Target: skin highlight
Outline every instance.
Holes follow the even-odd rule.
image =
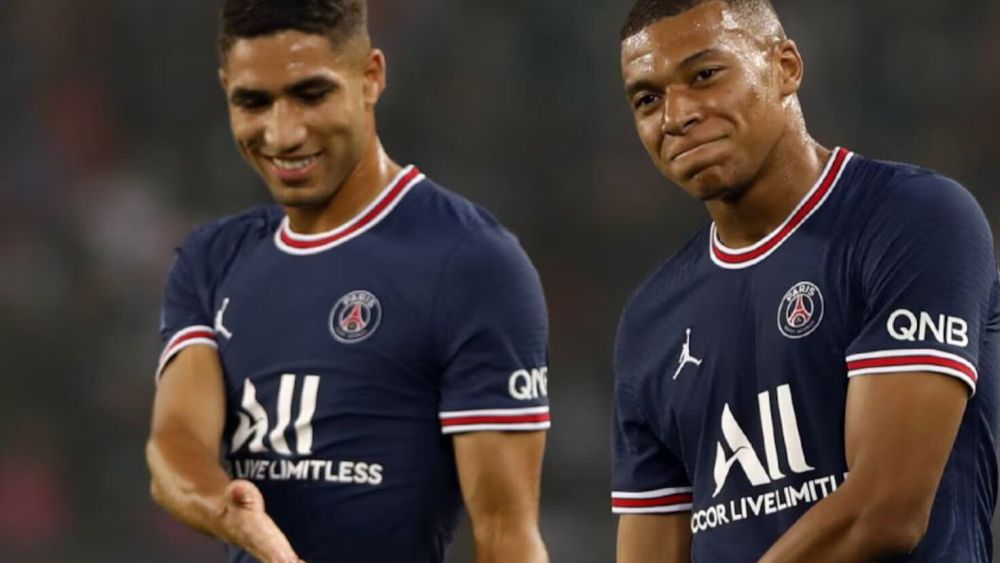
[[[325,36],[290,30],[269,35],[237,40],[227,52],[219,75],[227,100],[233,136],[242,156],[265,182],[275,201],[284,207],[293,231],[307,235],[331,230],[347,222],[368,205],[402,168],[390,159],[381,146],[376,132],[375,107],[386,85],[386,63],[382,51],[371,48],[367,35],[349,38],[335,48]]]
[[[794,42],[774,33],[780,26],[747,23],[769,21],[761,16],[742,17],[723,2],[714,0],[652,24],[622,42],[621,63],[626,92],[640,139],[651,158],[663,175],[693,197],[705,202],[725,245],[736,248],[753,245],[780,225],[818,179],[830,153],[808,135],[796,94],[801,83],[804,65]]]

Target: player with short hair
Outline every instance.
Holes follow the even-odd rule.
[[[612,506],[619,515],[618,559],[619,563],[680,562],[842,562],[894,560],[913,562],[990,562],[992,551],[990,523],[997,496],[997,430],[1000,297],[993,239],[984,214],[970,193],[957,183],[923,168],[869,159],[843,148],[826,149],[809,136],[797,95],[803,76],[803,59],[767,0],[638,0],[622,32],[621,61],[625,88],[640,138],[662,175],[705,204],[712,221],[640,286],[624,310],[617,342]]]
[[[220,75],[235,140],[244,158],[264,180],[277,204],[260,206],[198,228],[177,250],[165,291],[161,332],[164,341],[147,455],[155,500],[182,522],[227,541],[229,562],[442,562],[464,504],[471,518],[478,562],[547,562],[538,527],[539,478],[549,413],[547,394],[547,315],[539,277],[517,242],[489,213],[434,183],[413,166],[400,166],[385,153],[377,136],[374,108],[386,85],[386,57],[369,42],[365,0],[227,0],[222,11]]]

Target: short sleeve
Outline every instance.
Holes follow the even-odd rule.
[[[612,511],[617,514],[645,514],[654,513],[665,514],[691,511],[692,507],[693,489],[683,464],[658,438],[647,417],[641,410],[635,393],[620,380],[616,383],[613,421],[612,468]]]
[[[210,310],[204,289],[191,255],[197,255],[193,240],[189,239],[187,243],[176,251],[173,262],[168,274],[162,303],[160,329],[162,345],[156,373],[156,380],[159,381],[162,371],[178,352],[190,346],[198,344],[217,347]]]
[[[981,342],[991,317],[997,278],[997,269],[992,238],[986,218],[971,194],[953,181],[928,173],[907,179],[869,221],[860,241],[858,255],[865,314],[860,332],[849,345],[846,360],[849,377],[904,372],[933,372],[958,378],[968,385],[971,394],[976,391]]]
[[[547,429],[550,425],[548,398],[548,319],[541,283],[536,271],[514,237],[505,231],[489,229],[464,239],[452,252],[443,269],[434,308],[439,320],[435,325],[444,365],[441,382],[440,417],[443,434],[478,431],[530,431]]]

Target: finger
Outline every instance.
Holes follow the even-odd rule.
[[[244,534],[247,539],[246,546],[257,558],[268,563],[296,563],[300,561],[287,538],[274,522],[266,514],[261,514],[259,518],[253,518],[253,522],[249,522]]]

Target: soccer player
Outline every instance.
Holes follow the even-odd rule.
[[[226,541],[230,562],[435,563],[443,560],[464,504],[472,521],[477,562],[547,562],[537,523],[540,469],[549,414],[547,395],[547,315],[539,277],[517,242],[489,213],[432,182],[413,166],[400,166],[384,152],[376,133],[375,106],[386,85],[385,55],[370,45],[364,0],[226,0],[222,13],[220,74],[235,140],[244,158],[263,179],[277,204],[260,206],[199,228],[178,248],[166,285],[161,332],[164,341],[147,455],[154,499],[180,521]]]
[[[962,186],[927,169],[869,159],[844,148],[826,149],[808,135],[797,95],[803,76],[803,59],[767,0],[638,0],[624,24],[621,47],[622,76],[639,137],[662,175],[705,204],[712,221],[640,286],[624,310],[617,342],[612,504],[619,520],[618,562],[862,562],[888,559],[912,562],[990,562],[990,520],[997,498],[998,284],[991,231],[978,204]]]

